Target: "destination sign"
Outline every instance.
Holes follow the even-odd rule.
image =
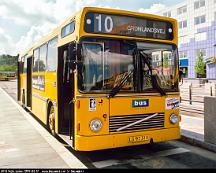
[[[85,32],[90,33],[105,34],[118,35],[125,36],[140,37],[157,39],[168,40],[173,40],[173,27],[171,23],[169,22],[153,20],[142,18],[126,16],[117,15],[113,15],[98,13],[97,13],[90,12],[86,14],[84,28]]]

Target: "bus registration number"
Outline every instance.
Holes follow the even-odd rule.
[[[145,136],[147,135],[143,136],[133,136],[129,137],[129,142],[132,143],[141,142],[145,141],[149,141],[149,136]]]

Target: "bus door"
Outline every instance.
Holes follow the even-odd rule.
[[[21,87],[20,76],[22,69],[22,61],[18,61],[17,64],[17,100],[20,101],[21,99]]]
[[[74,72],[73,74],[74,67],[71,62],[76,58],[74,51],[76,45],[73,43],[63,46],[58,49],[59,54],[58,57],[58,121],[59,131],[60,137],[63,137],[68,142],[68,136],[70,140],[70,145],[72,139],[72,146],[74,146],[74,105],[73,101],[74,95]]]
[[[26,84],[27,84],[26,95],[27,99],[26,97],[27,105],[26,103],[27,107],[32,107],[32,57],[28,57],[27,60],[27,74],[26,81],[27,79]]]

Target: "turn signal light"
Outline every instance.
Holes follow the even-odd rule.
[[[80,107],[80,100],[77,100],[76,105],[77,109],[81,108]]]

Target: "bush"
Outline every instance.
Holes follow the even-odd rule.
[[[200,53],[196,59],[195,67],[195,71],[197,75],[198,78],[204,77],[205,75],[205,71],[206,65],[203,61],[203,54],[201,51]]]

